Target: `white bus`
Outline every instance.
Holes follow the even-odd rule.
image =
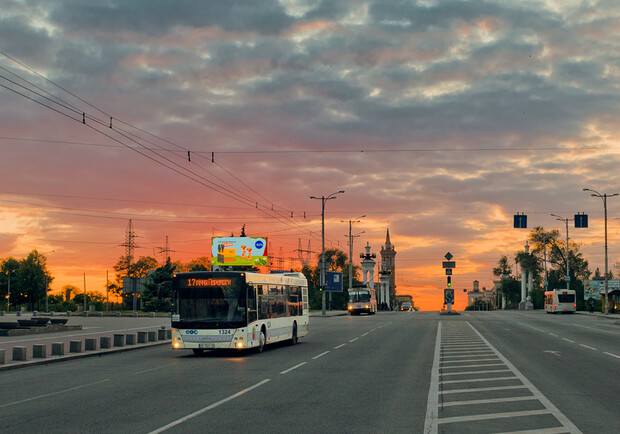
[[[348,305],[348,311],[350,315],[359,315],[363,312],[373,316],[377,310],[377,303],[375,290],[366,286],[357,287],[355,286],[348,291],[349,298]]]
[[[302,273],[264,274],[229,271],[175,273],[173,280],[175,311],[172,316],[172,349],[192,349],[195,354],[202,354],[205,350],[228,349],[254,349],[258,352],[262,352],[266,344],[288,340],[295,345],[300,337],[305,337],[309,331],[309,311],[307,281]]]
[[[575,290],[559,289],[545,292],[545,311],[548,313],[572,313],[576,311],[576,294]]]

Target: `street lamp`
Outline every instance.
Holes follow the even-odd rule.
[[[320,269],[320,285],[322,296],[322,315],[326,315],[326,308],[324,287],[325,285],[325,260],[324,256],[325,252],[325,232],[324,221],[325,205],[326,201],[337,198],[335,196],[338,194],[344,193],[344,189],[336,192],[332,193],[327,197],[323,196],[320,197],[310,196],[310,199],[320,199],[322,202],[322,248],[321,255],[319,263]]]
[[[618,196],[620,193],[608,194],[604,193],[602,194],[597,191],[583,187],[583,191],[590,191],[592,197],[598,197],[603,200],[604,210],[605,243],[605,282],[604,286],[605,290],[605,314],[609,314],[608,284],[608,262],[607,221],[607,198],[610,197]]]
[[[353,238],[358,237],[366,231],[363,231],[355,235],[351,235],[352,229],[352,223],[356,223],[362,221],[359,219],[366,217],[366,214],[351,220],[348,220],[349,224],[349,236],[348,234],[349,242],[349,291],[352,286],[352,280],[353,266],[352,262],[353,254]],[[341,220],[341,222],[346,222],[346,220]]]
[[[10,311],[10,294],[11,278],[11,274],[15,272],[15,270],[10,270],[12,271],[7,272],[8,278],[8,283],[7,302],[7,311]]]
[[[566,226],[566,278],[567,290],[571,289],[570,288],[569,262],[569,243],[568,226],[568,222],[573,220],[575,219],[564,218],[560,216],[553,214],[550,215],[553,216],[558,220],[565,222]]]

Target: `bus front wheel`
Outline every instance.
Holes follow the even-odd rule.
[[[265,330],[261,330],[259,337],[259,344],[257,348],[257,352],[260,353],[262,353],[264,349],[265,345],[266,337],[264,331]]]

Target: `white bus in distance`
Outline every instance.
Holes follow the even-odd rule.
[[[350,315],[359,315],[362,313],[367,313],[370,315],[374,315],[377,310],[377,303],[375,290],[366,286],[353,286],[348,292],[349,299],[347,308]]]
[[[200,271],[174,274],[173,285],[175,311],[172,316],[172,349],[191,349],[197,355],[207,350],[235,349],[240,350],[253,349],[261,353],[267,344],[288,340],[295,345],[300,337],[305,337],[309,331],[309,313],[307,281],[302,273],[265,274],[233,271]]]
[[[548,291],[545,292],[545,310],[548,314],[555,313],[574,313],[576,310],[576,294],[575,290],[559,289]]]

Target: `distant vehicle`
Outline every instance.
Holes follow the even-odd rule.
[[[362,313],[367,313],[372,316],[376,313],[377,309],[376,293],[374,289],[365,286],[357,287],[355,286],[349,290],[349,294],[348,311],[350,315],[359,315]]]
[[[295,345],[299,338],[308,335],[309,313],[307,280],[301,273],[265,274],[229,271],[209,272],[196,272],[178,273],[173,276],[174,303],[176,310],[172,316],[172,349],[192,349],[195,354],[200,354],[206,350],[229,349],[254,349],[261,353],[265,345],[289,339]]]
[[[576,311],[576,294],[575,290],[563,290],[558,289],[545,292],[545,310],[548,314],[553,313],[572,313]]]
[[[403,302],[400,306],[400,310],[403,311],[412,311],[413,309],[413,307],[411,303],[409,302]]]

